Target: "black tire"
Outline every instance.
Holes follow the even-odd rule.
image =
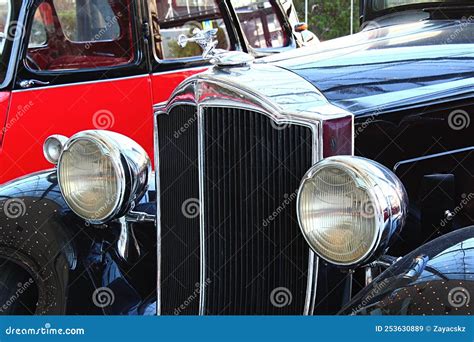
[[[0,315],[32,315],[35,313],[38,299],[38,292],[37,287],[33,279],[28,272],[16,264],[8,260],[0,259]]]

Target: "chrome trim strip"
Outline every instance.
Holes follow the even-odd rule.
[[[202,70],[204,71],[210,68],[211,66],[207,64],[198,67],[194,67],[178,69],[174,70],[160,72],[156,72],[151,74],[153,76],[158,76],[162,75],[173,74],[190,71],[198,70]]]
[[[58,88],[64,87],[68,87],[80,85],[86,85],[91,84],[111,82],[127,80],[150,77],[149,76],[149,74],[140,74],[142,75],[138,75],[123,77],[106,79],[80,82],[71,83],[56,85],[41,86],[27,89],[17,89],[12,91],[12,93],[23,92],[27,92],[31,91]]]
[[[205,156],[204,135],[204,120],[203,109],[199,104],[197,108],[198,122],[198,163],[199,183],[200,227],[200,282],[199,305],[199,315],[205,315],[205,307],[206,277],[206,252],[205,217],[204,213],[205,211],[204,182],[204,164]]]
[[[396,172],[399,167],[405,164],[436,158],[450,155],[460,153],[471,151],[474,151],[474,146],[470,146],[470,147],[453,150],[448,151],[424,156],[416,158],[404,160],[397,162],[393,168],[393,171]]]
[[[156,315],[161,315],[161,252],[161,208],[160,195],[161,197],[160,187],[159,164],[160,166],[159,155],[159,144],[157,124],[159,112],[154,115],[154,147],[155,177],[156,199],[156,221],[157,243],[157,284],[156,288],[157,292]]]

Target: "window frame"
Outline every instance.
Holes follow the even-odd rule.
[[[285,45],[277,47],[268,47],[258,48],[254,47],[248,42],[249,48],[260,53],[271,52],[278,52],[283,50],[281,49],[293,48],[297,46],[294,43],[293,30],[290,26],[288,30],[289,21],[288,18],[284,13],[284,11],[279,1],[271,0],[267,0],[270,4],[273,11],[281,27],[281,32],[285,35],[286,43]],[[238,18],[237,8],[233,6],[233,8]],[[247,41],[243,28],[240,26],[246,39]],[[241,22],[239,18],[239,24],[241,25]],[[232,5],[232,0],[230,0],[230,1]]]
[[[134,50],[131,62],[126,64],[115,66],[100,67],[69,70],[32,70],[26,66],[26,57],[28,50],[28,43],[31,31],[34,15],[38,7],[44,0],[35,0],[27,8],[25,19],[26,24],[25,32],[19,55],[18,70],[18,76],[14,88],[19,90],[22,89],[19,84],[23,80],[35,79],[44,82],[49,82],[48,86],[103,80],[148,74],[148,70],[147,55],[144,41],[142,37],[143,9],[140,4],[140,1],[131,1],[130,16],[133,19],[131,25],[131,38]],[[97,77],[98,73],[102,77]]]
[[[153,8],[157,9],[155,3],[156,0],[149,0],[148,15],[150,19],[150,42],[152,66],[152,72],[155,73],[192,68],[202,67],[209,65],[209,61],[203,59],[202,56],[187,57],[176,59],[159,59],[159,52],[156,47],[155,35],[159,35],[160,24],[157,16],[152,12]],[[230,45],[230,51],[236,50],[239,51],[248,52],[246,43],[245,44],[242,36],[235,25],[233,14],[233,12],[229,7],[228,0],[215,0],[227,31]],[[154,33],[153,21],[156,20],[156,27],[159,31]]]

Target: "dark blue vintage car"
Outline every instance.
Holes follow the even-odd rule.
[[[180,36],[178,43],[198,42],[215,67],[183,82],[166,103],[155,105],[155,173],[144,150],[130,139],[109,131],[85,131],[68,138],[53,135],[44,144],[45,157],[57,167],[16,180],[0,188],[1,313],[11,314],[114,314],[205,315],[316,315],[327,314],[372,315],[471,314],[474,291],[474,125],[471,121],[474,110],[474,5],[472,1],[366,0],[361,3],[361,33],[255,61],[251,55],[215,49],[216,30],[196,31],[193,37]]]

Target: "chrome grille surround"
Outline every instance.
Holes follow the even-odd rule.
[[[185,80],[175,91],[168,102],[155,105],[155,166],[160,165],[158,137],[156,127],[158,115],[168,115],[173,108],[183,105],[191,105],[196,107],[198,131],[199,169],[199,193],[201,206],[200,211],[204,212],[204,161],[203,112],[206,107],[218,107],[233,108],[252,111],[265,115],[279,125],[286,124],[306,126],[311,129],[313,136],[312,164],[322,159],[323,151],[323,139],[322,125],[324,121],[343,117],[352,116],[352,114],[329,103],[325,97],[310,83],[293,73],[274,66],[263,64],[256,64],[248,67],[234,68],[215,68]],[[311,315],[314,310],[317,282],[319,259],[308,247],[308,272],[305,305],[302,315]],[[200,215],[200,235],[201,243],[200,254],[201,260],[199,302],[199,314],[203,315],[206,311],[204,306],[206,290],[205,254],[204,241],[205,215]],[[160,174],[156,171],[157,204],[158,266],[157,293],[158,298],[157,313],[161,315],[161,252],[160,181]]]

